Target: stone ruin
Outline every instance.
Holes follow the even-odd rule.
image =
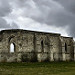
[[[74,49],[74,42],[73,37],[66,37],[59,35],[61,34],[52,33],[42,32],[32,31],[26,30],[16,29],[12,29],[10,30],[4,30],[0,31],[0,62],[43,62],[50,61],[48,62],[53,61],[74,61],[75,57],[74,52],[75,52]]]

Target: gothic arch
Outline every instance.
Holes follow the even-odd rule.
[[[13,36],[9,37],[9,42],[16,36],[12,35]]]
[[[10,43],[10,53],[14,53],[15,51],[15,44],[14,43]]]
[[[67,52],[67,43],[65,43],[65,52]]]
[[[44,52],[44,43],[42,39],[41,44],[41,52]]]

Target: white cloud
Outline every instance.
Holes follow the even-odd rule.
[[[9,23],[7,23],[4,17],[7,16],[8,16],[8,15],[12,10],[10,4],[8,0],[0,0],[0,31],[2,29],[6,29],[13,28],[13,26],[12,27]],[[19,28],[18,27],[14,22],[14,26],[15,27]],[[13,22],[12,24],[13,25]]]
[[[70,35],[75,36],[74,34],[71,34],[75,32],[74,27],[75,29],[75,23],[74,18],[75,20],[74,11],[73,13],[74,9],[73,11],[68,8],[72,7],[71,8],[73,7],[72,4],[74,5],[74,4],[73,0],[72,1],[72,2],[70,0],[69,0],[70,2],[67,2],[67,0],[66,1],[65,3],[65,0],[9,0],[10,8],[11,6],[12,12],[10,14],[5,17],[5,19],[6,19],[8,23],[12,24],[13,22],[17,24],[16,26],[18,25],[22,30],[22,28],[24,29],[33,30],[40,31],[51,32],[55,32],[55,33],[57,32],[63,34],[61,35],[66,35],[66,36]],[[14,24],[11,26],[13,27],[16,25]],[[69,4],[70,4],[70,3],[71,2],[71,7]]]

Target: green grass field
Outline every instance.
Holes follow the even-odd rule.
[[[0,63],[0,75],[75,75],[75,62],[46,62],[42,63],[44,62],[40,63],[35,62],[33,63]]]

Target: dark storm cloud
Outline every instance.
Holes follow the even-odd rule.
[[[58,2],[64,7],[66,8],[64,9],[71,11],[69,12],[75,13],[75,0],[53,0]]]
[[[3,17],[7,16],[12,10],[8,0],[0,0],[0,28],[4,28],[2,29],[9,28],[14,28],[12,27],[17,28],[15,27],[19,28],[18,27],[16,24],[13,26],[12,26],[6,22],[6,21]]]
[[[74,2],[73,3],[71,2],[72,0],[67,1],[67,0],[65,1],[65,0],[60,0],[57,2],[57,0],[56,0],[56,2],[53,2],[52,0],[42,0],[41,2],[40,0],[37,0],[38,1],[34,0],[37,5],[37,7],[39,7],[39,9],[41,9],[42,10],[42,13],[43,15],[42,14],[40,18],[43,18],[39,20],[39,17],[34,17],[33,15],[32,18],[37,19],[38,21],[42,22],[41,20],[45,20],[43,21],[44,23],[47,23],[48,25],[51,25],[52,24],[52,25],[56,25],[56,26],[65,26],[65,25],[72,25],[72,23],[74,23],[75,15],[70,12],[68,10],[70,10],[70,7],[73,8],[73,6],[69,6],[72,5]],[[47,7],[51,9],[46,10]],[[48,13],[45,13],[43,11],[47,11]],[[59,1],[61,1],[61,3],[58,3]],[[44,18],[43,17],[44,15],[46,15]],[[70,4],[70,3],[72,3]],[[67,9],[69,9],[67,10]],[[44,7],[43,7],[44,6]],[[56,6],[57,6],[57,7]],[[44,13],[44,14],[43,13]]]
[[[18,5],[21,9],[22,7],[25,13],[24,14],[25,17],[33,18],[32,19],[40,23],[45,24],[52,26],[54,25],[54,26],[58,27],[62,27],[62,29],[68,27],[68,30],[66,30],[68,34],[75,37],[74,33],[75,31],[74,27],[75,29],[75,7],[74,9],[75,5],[75,0],[24,0],[26,1],[23,0],[23,2],[20,2],[20,0],[18,1],[19,5]]]
[[[0,0],[0,16],[2,17],[8,15],[11,11],[10,4],[9,6],[8,0]]]
[[[55,0],[55,1],[60,3],[64,8],[67,12],[67,14],[70,13],[71,14],[69,18],[65,19],[67,20],[71,19],[70,20],[69,22],[70,22],[68,26],[69,27],[68,31],[67,31],[69,35],[71,35],[75,37],[75,0]]]
[[[75,26],[75,0],[9,0],[7,1],[9,2],[4,2],[8,0],[6,0],[0,0],[0,1],[4,3],[1,5],[5,4],[3,5],[6,5],[1,7],[0,10],[3,10],[1,11],[0,12],[0,16],[4,16],[8,15],[11,11],[11,6],[13,10],[14,9],[16,11],[20,9],[21,11],[19,16],[26,18],[30,18],[30,19],[34,20],[34,21],[39,23],[43,26],[42,24],[45,24],[49,26],[56,26],[57,28],[61,27],[63,30],[63,28],[66,29],[67,33],[71,36],[74,36],[75,38],[74,32],[75,34],[75,28],[74,30]],[[16,28],[18,26],[13,23],[13,25],[7,25],[9,26],[5,25],[8,27],[12,27],[11,26]],[[11,4],[11,5],[10,7],[9,1]],[[66,28],[67,26],[67,30]]]

